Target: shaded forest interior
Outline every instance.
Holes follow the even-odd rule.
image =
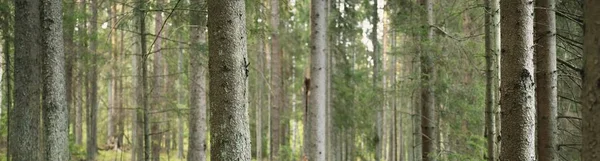
[[[458,161],[468,160],[505,161],[600,161],[600,36],[600,1],[592,0],[0,0],[0,160],[20,161],[115,160],[148,161],[152,160],[225,161]]]

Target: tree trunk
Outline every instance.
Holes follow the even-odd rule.
[[[434,95],[433,87],[434,83],[433,78],[434,72],[433,55],[434,50],[430,48],[434,46],[430,44],[434,41],[434,31],[432,25],[434,25],[433,8],[433,0],[423,0],[422,4],[426,12],[426,22],[424,22],[426,33],[426,37],[423,37],[423,42],[427,44],[423,46],[421,56],[421,105],[421,112],[422,148],[422,159],[425,161],[434,161],[436,157],[436,125]]]
[[[188,161],[202,161],[206,160],[207,142],[206,144],[207,119],[206,121],[207,114],[206,95],[207,91],[206,82],[206,47],[206,38],[205,34],[206,18],[206,10],[201,11],[190,12],[191,47],[192,51],[190,53],[190,80],[189,84],[190,92],[190,100],[189,104],[190,110],[190,118],[189,126],[190,130],[188,150]],[[196,8],[206,9],[206,1],[202,0],[192,0],[190,5]]]
[[[108,21],[111,28],[110,41],[110,45],[109,45],[111,56],[110,60],[111,70],[109,74],[108,96],[107,132],[107,138],[106,142],[109,147],[115,145],[116,138],[115,134],[116,128],[116,113],[117,115],[116,108],[116,97],[117,99],[116,92],[116,63],[117,65],[116,58],[116,42],[117,38],[116,33],[116,22],[117,18],[115,17],[116,13],[116,9],[114,3],[110,2],[109,6],[111,8],[107,9],[108,15],[112,18]]]
[[[139,0],[137,5],[139,14],[140,46],[140,66],[138,67],[140,71],[141,77],[138,82],[141,86],[141,90],[138,102],[141,104],[141,108],[143,109],[142,113],[143,133],[142,131],[144,148],[143,152],[145,161],[151,161],[151,145],[150,122],[150,114],[148,102],[148,84],[147,79],[148,69],[147,64],[149,53],[147,52],[146,39],[146,24],[145,20],[146,14],[146,7],[145,3],[148,3],[144,0]]]
[[[145,23],[146,11],[145,13],[146,5],[145,7],[146,0],[136,0],[134,11],[135,23],[135,27],[139,35],[137,35],[135,44],[136,54],[133,65],[134,69],[135,81],[136,91],[135,89],[136,107],[135,121],[136,137],[135,141],[137,145],[135,147],[137,154],[135,158],[140,161],[142,160],[146,161],[150,161],[150,142],[148,122],[148,110],[146,89],[147,87],[147,67],[146,62],[147,58],[145,30]]]
[[[557,76],[556,51],[556,28],[555,5],[555,0],[537,0],[535,3],[535,21],[534,30],[536,42],[535,43],[535,77],[536,87],[535,92],[537,115],[537,143],[538,161],[553,161],[558,159],[556,155],[557,133],[557,123],[556,119],[557,113]]]
[[[154,50],[152,55],[154,56],[153,63],[153,86],[151,90],[153,96],[152,101],[153,101],[151,109],[150,120],[151,129],[152,155],[151,160],[156,161],[160,160],[161,145],[163,132],[161,132],[161,128],[160,124],[162,115],[161,109],[164,105],[164,93],[163,86],[165,78],[164,73],[164,67],[163,62],[164,62],[161,49],[162,49],[162,42],[161,33],[163,21],[162,12],[157,12],[155,16],[155,21],[154,25],[155,29],[155,35],[157,35],[153,44]],[[164,4],[163,0],[156,0],[156,4]],[[158,7],[157,9],[161,10],[163,7]]]
[[[258,161],[262,161],[262,124],[263,100],[263,96],[264,82],[261,76],[257,76],[256,85],[257,83],[257,97],[256,114],[256,125],[255,129],[256,133],[256,160]],[[264,51],[263,36],[262,34],[258,36],[258,47],[259,51],[256,55],[257,64],[258,68],[257,69],[261,72],[266,72],[264,69],[264,63],[265,63],[263,58],[265,53]]]
[[[502,35],[501,40],[501,52],[502,56],[501,65],[502,70],[501,87],[501,104],[503,108],[501,117],[502,123],[501,127],[502,135],[502,142],[500,159],[508,161],[519,160],[523,161],[527,160],[531,161],[535,160],[535,103],[533,53],[533,11],[534,7],[532,1],[516,0],[510,1],[501,1],[501,31]]]
[[[133,139],[132,157],[132,161],[140,161],[144,160],[144,152],[143,147],[144,143],[143,136],[143,124],[142,126],[143,119],[142,104],[142,100],[143,92],[142,94],[141,73],[141,69],[140,65],[142,56],[141,55],[141,36],[136,36],[134,39],[134,53],[139,53],[132,58],[132,75],[134,75],[133,86],[135,87],[134,92],[134,104],[135,110],[132,116],[133,128],[132,133]],[[141,13],[139,8],[136,8],[136,20],[135,24],[136,30],[140,30],[139,26],[141,17]]]
[[[391,63],[390,72],[390,77],[391,95],[391,106],[393,107],[392,116],[392,120],[391,124],[392,128],[391,138],[391,148],[390,152],[392,153],[390,159],[393,161],[402,160],[403,154],[402,152],[403,148],[402,149],[403,144],[398,144],[398,129],[402,130],[402,124],[398,124],[398,111],[397,107],[398,103],[397,93],[398,91],[396,83],[397,83],[397,55],[395,54],[396,48],[396,32],[392,30],[390,37],[390,51],[392,59]],[[401,134],[400,135],[400,139],[402,139]],[[397,127],[400,126],[400,128]]]
[[[15,2],[15,22],[14,33],[15,39],[14,44],[15,48],[14,75],[15,90],[13,95],[15,103],[10,113],[9,120],[11,120],[9,137],[12,143],[9,148],[11,153],[11,160],[19,161],[22,160],[41,160],[39,153],[41,151],[40,142],[40,111],[41,77],[40,64],[36,62],[41,62],[42,47],[39,40],[41,36],[40,9],[40,0],[20,0]]]
[[[244,161],[251,161],[251,155],[250,132],[249,128],[247,90],[247,80],[249,72],[246,42],[246,24],[245,1],[230,1],[208,0],[208,12],[209,56],[209,71],[210,85],[209,98],[211,103],[210,114],[211,135],[215,137],[211,137],[211,160]]]
[[[184,105],[184,94],[181,92],[177,92],[177,99],[178,103],[177,110],[178,108],[177,117],[177,123],[178,123],[177,127],[178,131],[177,136],[177,158],[179,159],[183,159],[184,157],[184,146],[183,142],[184,138],[184,123],[180,107]],[[185,78],[183,72],[183,62],[184,54],[183,43],[178,43],[179,53],[178,51],[178,56],[177,73],[180,73],[178,78],[177,85],[179,91],[185,90],[184,89],[184,82]],[[182,36],[179,36],[179,39],[182,39]]]
[[[282,122],[281,117],[284,106],[284,100],[283,81],[284,83],[283,74],[283,69],[282,65],[283,59],[283,54],[282,54],[279,42],[279,26],[280,22],[279,15],[279,0],[270,0],[270,5],[271,15],[270,19],[271,35],[271,88],[272,92],[268,92],[271,94],[271,137],[271,160],[280,160],[279,152],[280,147],[282,143]]]
[[[6,99],[6,112],[7,110],[6,116],[8,117],[6,125],[7,127],[6,148],[7,146],[6,155],[6,159],[10,161],[10,155],[11,153],[10,148],[13,148],[10,144],[10,126],[11,124],[10,119],[10,115],[12,104],[12,88],[11,84],[12,80],[11,73],[12,70],[11,65],[10,51],[10,47],[11,41],[10,43],[9,26],[9,18],[10,13],[7,12],[3,13],[2,34],[3,41],[2,51],[4,62],[4,69],[6,73],[5,76],[4,81],[6,89],[5,93]]]
[[[600,1],[590,0],[586,0],[584,7],[584,21],[585,25],[584,32],[584,63],[582,97],[582,129],[582,150],[581,159],[584,161],[592,161],[600,159],[600,144],[597,144],[600,139],[600,120],[598,116],[600,113],[600,63],[600,46],[597,45],[600,43],[600,24],[598,23],[600,20]]]
[[[311,49],[311,57],[310,72],[311,76],[310,83],[310,88],[309,103],[310,101],[309,111],[310,133],[308,155],[308,160],[313,161],[325,161],[326,151],[325,143],[326,143],[326,96],[326,74],[327,60],[326,56],[327,50],[326,48],[327,44],[327,34],[326,0],[311,0],[311,39],[310,43]]]
[[[68,139],[68,113],[66,96],[65,71],[64,67],[65,63],[63,39],[62,30],[62,1],[58,0],[42,0],[42,36],[43,66],[43,73],[44,77],[43,86],[43,124],[43,142],[44,146],[43,153],[43,160],[66,161],[70,158]]]
[[[125,101],[127,101],[123,96],[123,90],[124,92],[123,83],[123,77],[121,77],[122,73],[121,70],[124,70],[118,65],[116,65],[116,75],[118,76],[117,83],[117,100],[116,98],[117,104],[117,108],[118,106],[117,112],[118,122],[117,120],[118,133],[118,137],[117,142],[118,148],[122,148],[123,147],[125,131],[125,120],[127,112],[125,111],[131,111],[129,110],[125,110],[125,109],[123,105]],[[119,38],[119,51],[117,56],[116,54],[116,61],[118,64],[123,63],[121,60],[125,50],[124,45],[124,38],[125,36],[124,31],[119,31],[121,32],[115,31],[120,35]],[[124,7],[125,6],[121,5],[121,9],[118,13],[122,15],[125,11],[124,12]]]
[[[98,79],[97,66],[97,60],[99,56],[99,53],[97,53],[97,40],[98,30],[97,26],[98,14],[98,4],[97,0],[91,0],[91,6],[92,16],[90,20],[90,33],[91,37],[90,42],[90,52],[91,61],[90,59],[91,67],[90,71],[88,74],[90,79],[88,80],[90,84],[90,91],[88,91],[90,95],[88,99],[89,103],[88,109],[87,148],[87,160],[91,161],[96,160],[97,146],[97,120],[98,112],[97,114],[98,106],[98,95],[97,97],[98,88],[97,77]]]
[[[372,26],[371,36],[371,40],[373,48],[372,59],[373,57],[373,71],[372,82],[373,90],[378,91],[379,86],[377,85],[380,83],[379,74],[380,62],[379,57],[379,45],[377,33],[379,20],[378,13],[378,1],[374,0],[372,11],[372,18],[371,22]],[[377,110],[375,117],[376,122],[377,138],[375,142],[376,146],[375,160],[378,161],[382,160],[384,155],[383,145],[384,136],[384,132],[383,128],[384,120],[383,110],[385,109],[385,103],[381,103],[380,106],[381,106],[379,110]],[[384,96],[383,94],[379,96]]]
[[[78,41],[77,47],[78,61],[77,65],[79,69],[77,74],[78,78],[78,87],[79,93],[77,98],[76,96],[75,109],[75,140],[77,145],[83,145],[83,137],[84,105],[84,98],[86,95],[84,92],[86,85],[84,77],[85,62],[81,58],[87,49],[86,48],[87,43],[85,39],[87,36],[85,30],[79,30],[77,35],[83,39]],[[78,8],[82,11],[87,11],[86,6],[87,8],[86,2],[83,0],[77,2],[81,4],[81,8]],[[87,21],[85,17],[77,22],[81,26],[85,26],[82,28],[85,28]]]
[[[499,34],[498,30],[499,20],[499,0],[485,0],[485,49],[486,55],[485,59],[486,63],[486,79],[485,122],[485,136],[487,140],[487,149],[486,156],[488,161],[496,161],[496,128],[495,117],[494,113],[496,89],[497,85],[494,83],[497,78],[497,72],[493,70],[497,65],[495,61],[499,51]]]
[[[76,127],[74,103],[75,90],[74,75],[73,77],[75,58],[76,56],[74,40],[75,36],[74,33],[76,23],[76,19],[74,14],[76,1],[74,0],[66,1],[64,8],[71,8],[70,10],[66,10],[62,17],[64,26],[64,39],[65,61],[65,77],[66,91],[67,111],[69,114],[69,121],[68,121],[71,125],[70,129],[73,134],[76,134]],[[73,115],[70,113],[73,112]]]

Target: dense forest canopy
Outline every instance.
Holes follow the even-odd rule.
[[[22,161],[111,160],[265,161],[354,161],[457,160],[518,161],[599,160],[600,143],[600,55],[600,2],[592,0],[203,0],[0,0],[0,139],[0,160]]]

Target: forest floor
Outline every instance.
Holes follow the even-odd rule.
[[[97,160],[100,161],[127,161],[131,160],[131,155],[130,151],[123,151],[108,150],[104,151],[99,151],[98,157]],[[165,152],[161,153],[161,161],[182,161],[186,159],[178,159],[177,156],[176,151],[173,151],[168,154]]]

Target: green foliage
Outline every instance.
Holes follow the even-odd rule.
[[[84,160],[86,157],[86,149],[85,145],[78,145],[76,144],[74,135],[69,135],[69,150],[71,154],[71,160]]]

